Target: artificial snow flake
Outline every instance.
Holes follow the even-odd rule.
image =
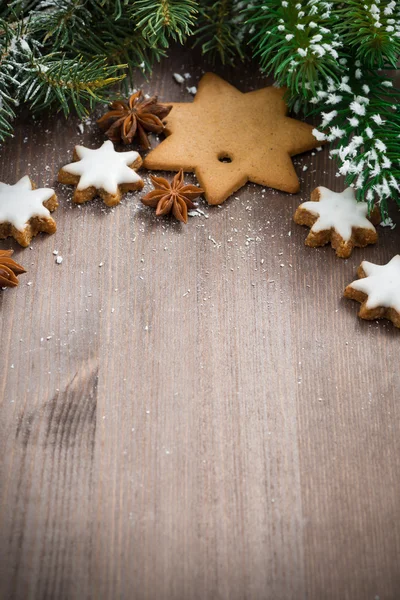
[[[310,48],[315,55],[320,57],[324,56],[326,52],[322,45],[316,44],[312,44],[311,43]]]
[[[384,15],[388,15],[393,14],[393,12],[396,6],[396,4],[395,0],[392,0],[384,9]]]
[[[361,172],[356,181],[356,186],[355,184],[356,189],[361,189],[363,185],[365,178],[363,172],[362,174]]]
[[[390,169],[392,165],[392,161],[386,156],[384,156],[381,163],[381,167],[384,169]]]
[[[346,133],[346,131],[342,129],[341,129],[337,126],[335,126],[331,128],[331,135],[335,137],[332,139],[338,138],[342,138]]]
[[[352,127],[357,127],[359,124],[359,120],[355,117],[348,117],[349,122]]]
[[[364,116],[366,113],[366,109],[364,105],[356,101],[352,101],[350,105],[350,109],[356,114],[360,116]]]
[[[349,173],[351,164],[349,160],[345,160],[341,166],[340,166],[338,171],[340,175],[342,175],[344,176],[348,174]]]
[[[384,121],[379,114],[376,114],[371,116],[372,120],[378,125],[383,125],[384,123]]]
[[[338,114],[336,110],[334,110],[328,113],[322,113],[323,120],[322,123],[322,127],[326,127],[337,115]]]
[[[397,191],[400,192],[400,188],[399,185],[393,175],[391,175],[389,180],[390,182],[391,187]]]
[[[391,194],[390,186],[389,185],[385,177],[382,178],[382,182],[381,184],[377,184],[378,193],[381,197],[388,198]]]
[[[340,91],[350,93],[352,93],[351,87],[348,84],[346,80],[348,80],[348,78],[343,78],[339,86]]]
[[[386,146],[381,140],[377,139],[375,142],[375,146],[379,151],[383,152],[383,153],[387,151],[387,147]]]
[[[313,136],[319,141],[322,141],[326,140],[326,135],[322,132],[321,132],[314,128],[312,131]]]
[[[331,94],[328,94],[328,97],[326,101],[327,104],[332,104],[332,105],[340,103],[342,101],[343,97],[339,95],[333,93],[329,93]]]
[[[377,161],[378,160],[378,156],[376,150],[373,148],[366,153],[366,157],[370,158],[369,159]]]
[[[366,127],[365,132],[368,137],[368,138],[372,139],[374,134],[372,129],[370,127]]]
[[[183,76],[178,73],[173,73],[173,76],[176,82],[180,84],[184,83],[185,80]]]
[[[354,136],[351,143],[354,147],[357,147],[362,145],[364,141],[362,136]]]
[[[380,174],[381,170],[380,164],[377,161],[374,166],[371,170],[371,176],[374,177]]]

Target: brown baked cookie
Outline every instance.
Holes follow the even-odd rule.
[[[76,185],[76,189],[72,199],[76,203],[83,203],[92,199],[97,195],[101,197],[106,205],[111,207],[120,203],[123,193],[143,189],[143,181],[134,169],[139,168],[143,162],[140,156],[136,151],[116,152],[111,141],[106,141],[99,149],[91,149],[76,145],[74,152],[74,162],[61,168],[58,175],[58,181],[62,183]]]
[[[360,279],[353,282],[347,286],[344,292],[344,296],[358,301],[362,304],[358,315],[363,319],[372,320],[383,318],[391,320],[396,327],[400,328],[400,255],[396,255],[385,265],[377,265],[363,260],[358,270],[358,275]]]
[[[58,205],[57,197],[51,188],[42,188],[36,189],[28,176],[24,176],[14,185],[0,183],[0,238],[3,239],[12,236],[22,247],[27,247],[34,236],[41,232],[52,234],[56,232],[56,224],[49,212],[54,211]]]
[[[193,103],[172,103],[172,109],[166,120],[165,132],[168,137],[145,158],[144,166],[149,169],[194,171],[209,204],[220,204],[248,181],[292,193],[299,191],[299,181],[290,157],[321,145],[312,134],[312,126],[287,117],[288,109],[283,97],[286,90],[270,87],[247,93],[242,93],[215,74],[207,73],[201,80]]]
[[[306,239],[305,244],[311,247],[317,247],[322,246],[330,242],[339,257],[348,258],[351,254],[354,247],[364,247],[377,242],[377,232],[372,222],[379,223],[379,209],[375,208],[367,219],[369,205],[365,202],[357,202],[354,189],[349,187],[340,193],[334,192],[324,187],[320,186],[311,193],[311,201],[302,203],[297,209],[294,215],[294,220],[297,224],[310,226],[311,230]]]

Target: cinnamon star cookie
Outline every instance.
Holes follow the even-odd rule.
[[[384,318],[391,320],[396,327],[400,328],[400,255],[396,255],[385,265],[377,265],[363,260],[358,270],[358,275],[360,279],[353,282],[347,286],[344,292],[344,296],[358,301],[362,303],[359,313],[359,317],[369,320]]]
[[[12,236],[22,247],[27,247],[34,236],[41,232],[52,234],[56,232],[56,224],[49,212],[54,211],[58,205],[57,197],[51,188],[42,188],[36,189],[28,176],[24,176],[15,185],[9,185],[5,183],[0,183],[0,239]]]
[[[299,181],[290,157],[321,145],[312,134],[313,126],[287,117],[288,109],[283,97],[286,90],[270,87],[247,93],[243,93],[216,75],[208,72],[201,80],[193,103],[172,103],[172,110],[166,118],[165,132],[168,137],[145,158],[144,166],[149,169],[194,171],[209,204],[220,204],[248,181],[292,193],[299,191]]]
[[[74,162],[61,168],[58,175],[58,181],[62,183],[76,185],[76,189],[72,199],[76,203],[84,203],[99,195],[107,206],[111,207],[120,203],[122,194],[130,191],[142,189],[144,185],[143,181],[134,169],[139,168],[143,162],[140,156],[136,151],[122,152],[116,152],[111,141],[106,141],[99,149],[90,149],[83,146],[76,146],[74,152]]]
[[[349,187],[340,193],[334,192],[325,187],[320,186],[311,193],[311,201],[304,202],[297,209],[294,215],[294,221],[298,224],[312,227],[306,239],[305,244],[311,247],[317,247],[322,246],[330,242],[339,257],[348,258],[351,254],[354,247],[363,247],[377,242],[377,233],[372,221],[379,223],[379,209],[375,208],[368,219],[368,202],[357,202],[354,189]]]

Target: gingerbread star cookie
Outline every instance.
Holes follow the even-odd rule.
[[[362,319],[373,320],[380,318],[386,318],[392,321],[395,326],[400,328],[400,255],[396,255],[385,265],[378,265],[365,261],[362,262],[357,273],[360,278],[347,286],[344,292],[344,296],[358,301],[362,303],[359,314]]]
[[[49,212],[54,210],[59,206],[54,190],[47,188],[36,189],[28,176],[24,176],[14,185],[0,183],[0,239],[12,236],[22,247],[27,247],[34,236],[41,232],[52,234],[56,232],[56,224]]]
[[[368,202],[357,202],[354,189],[349,187],[340,193],[333,192],[327,188],[320,186],[311,193],[311,201],[304,202],[297,209],[294,215],[294,220],[297,224],[310,226],[311,230],[306,239],[305,244],[312,247],[322,246],[330,242],[338,257],[349,258],[354,247],[364,247],[377,241],[377,233],[372,221],[379,222],[379,209],[375,208],[368,220]]]
[[[247,93],[242,93],[215,74],[207,73],[200,81],[195,99],[192,103],[172,103],[172,109],[166,120],[165,132],[168,137],[145,158],[144,166],[149,169],[194,171],[209,204],[220,204],[248,181],[292,193],[299,191],[299,181],[290,157],[321,145],[312,134],[312,126],[287,117],[288,110],[283,97],[286,90],[270,87]]]
[[[74,152],[74,162],[61,168],[58,175],[58,182],[77,185],[72,199],[76,203],[83,203],[93,199],[97,194],[101,197],[106,205],[111,207],[120,203],[122,194],[130,191],[143,189],[143,181],[134,169],[139,168],[143,162],[140,156],[136,151],[122,152],[116,152],[111,141],[106,141],[99,149],[90,149],[83,146],[76,146]]]

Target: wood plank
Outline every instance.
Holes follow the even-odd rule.
[[[341,297],[362,258],[382,263],[399,251],[399,229],[381,231],[379,245],[354,252],[350,260],[338,260],[330,248],[315,250],[303,246],[307,231],[291,222],[295,208],[317,184],[341,189],[326,151],[295,159],[302,182],[302,194],[291,196],[249,184],[219,208],[200,205],[207,217],[192,217],[186,227],[167,219],[159,220],[131,194],[113,211],[95,201],[83,207],[71,205],[71,188],[55,184],[60,201],[56,236],[39,236],[26,251],[6,239],[0,248],[16,248],[16,259],[28,268],[19,288],[0,293],[2,349],[0,444],[3,458],[0,476],[1,539],[0,594],[3,598],[112,599],[322,599],[397,599],[399,586],[399,407],[398,332],[388,323],[367,323],[356,319],[358,305]],[[59,167],[69,161],[75,143],[96,144],[102,139],[94,124],[87,124],[82,135],[75,119],[45,117],[36,124],[21,118],[14,138],[0,149],[0,181],[13,182],[28,170],[37,184],[53,184]],[[190,95],[172,80],[172,72],[190,72],[195,85],[204,67],[193,54],[178,52],[156,68],[144,91],[158,91],[163,100],[190,101]],[[244,91],[264,85],[259,73],[224,68],[218,72]],[[53,250],[58,250],[64,261],[56,266]]]

